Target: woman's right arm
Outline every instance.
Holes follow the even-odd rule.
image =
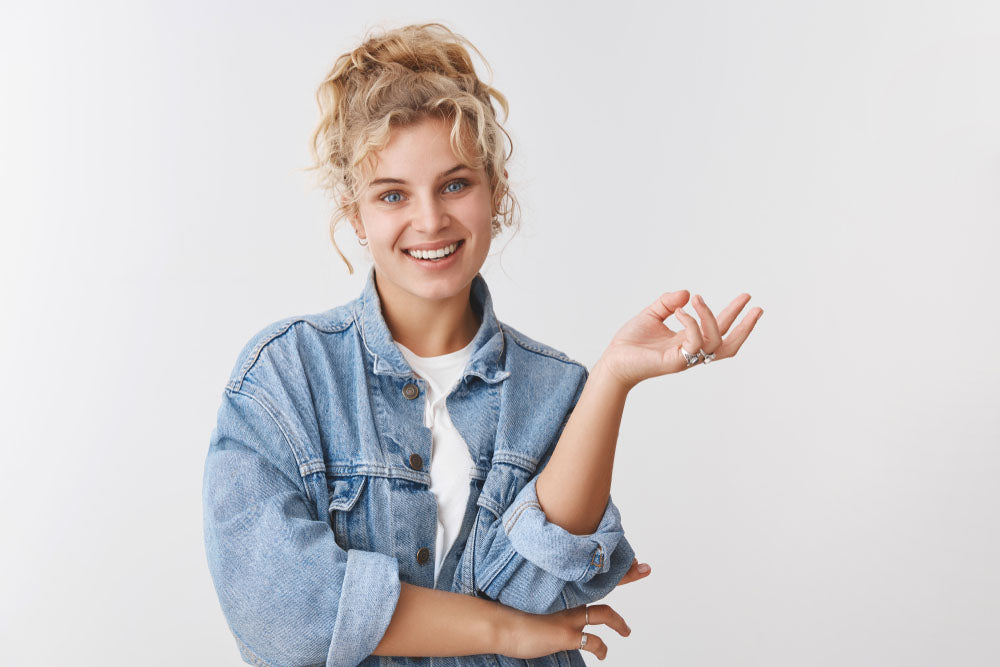
[[[551,614],[537,615],[520,611],[486,599],[402,583],[399,598],[389,626],[372,655],[423,657],[471,655],[494,653],[517,658],[534,658],[565,650],[578,649],[588,612],[581,606]],[[622,617],[609,606],[601,604],[589,606],[589,620],[591,625],[605,624],[626,637],[631,633]],[[603,660],[608,649],[599,637],[589,633],[585,648]]]

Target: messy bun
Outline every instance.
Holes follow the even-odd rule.
[[[410,125],[427,117],[441,118],[451,123],[450,141],[452,149],[462,162],[474,168],[484,167],[492,195],[494,237],[503,227],[517,226],[518,205],[503,171],[511,153],[505,151],[504,138],[511,139],[498,120],[490,97],[496,100],[507,119],[508,103],[501,93],[477,77],[467,46],[477,53],[489,70],[488,62],[470,41],[438,22],[401,27],[368,36],[360,46],[340,56],[315,93],[321,116],[310,143],[314,164],[308,169],[318,171],[318,184],[337,204],[328,229],[332,243],[352,274],[354,269],[337,245],[333,233],[342,219],[358,216],[358,199],[373,175],[373,154],[389,144],[391,128]],[[471,155],[466,147],[475,146]]]

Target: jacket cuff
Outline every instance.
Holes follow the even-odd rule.
[[[398,560],[382,553],[349,549],[347,553],[346,568],[326,667],[355,667],[374,651],[384,635],[394,613],[398,600],[401,586],[398,572]]]
[[[586,582],[598,574],[609,570],[612,553],[624,534],[619,511],[609,497],[603,517],[594,533],[583,535],[576,535],[549,521],[539,505],[535,487],[539,476],[535,475],[521,490],[501,517],[504,532],[514,549],[528,561],[564,581]]]

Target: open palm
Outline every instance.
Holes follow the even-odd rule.
[[[675,372],[689,368],[680,347],[691,353],[715,354],[715,360],[735,356],[764,311],[759,308],[752,309],[733,330],[729,336],[723,339],[739,313],[751,298],[747,293],[739,294],[716,318],[698,294],[692,302],[701,320],[701,324],[682,309],[691,296],[687,289],[661,294],[656,300],[627,322],[615,335],[602,357],[601,361],[628,389],[645,379]],[[679,332],[673,330],[663,322],[673,313],[684,326]]]

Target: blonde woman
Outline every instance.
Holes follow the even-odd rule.
[[[626,397],[637,382],[735,355],[762,312],[756,308],[722,339],[750,296],[742,293],[717,318],[698,297],[693,303],[701,324],[681,308],[690,300],[686,290],[663,293],[619,330],[592,369],[498,320],[481,269],[495,236],[516,223],[517,203],[507,183],[505,136],[492,102],[507,112],[507,99],[477,76],[468,51],[476,47],[441,24],[411,25],[377,34],[338,59],[317,93],[322,118],[312,138],[318,173],[338,204],[331,228],[345,220],[373,260],[360,296],[322,313],[285,318],[260,330],[241,351],[225,389],[205,464],[204,527],[208,562],[222,609],[245,662],[262,665],[432,664],[439,665],[583,665],[581,649],[605,659],[607,646],[588,626],[607,626],[625,637],[631,633],[621,615],[599,600],[616,586],[649,576],[649,567],[636,559],[610,494],[615,446]],[[685,325],[678,333],[663,323],[672,313]]]

